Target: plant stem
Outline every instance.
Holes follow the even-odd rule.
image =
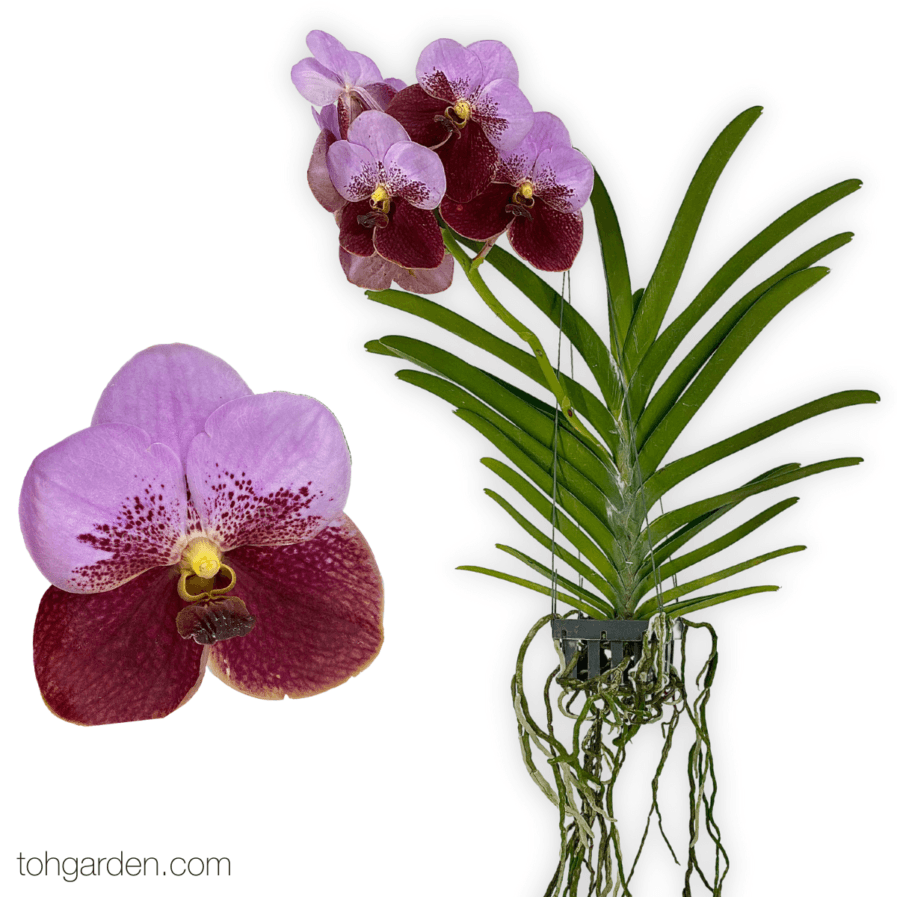
[[[588,443],[599,450],[603,448],[589,430],[583,426],[576,415],[571,402],[564,390],[537,336],[503,306],[488,287],[477,269],[483,258],[471,260],[448,228],[442,228],[443,240],[446,247],[462,268],[469,281],[490,310],[521,339],[530,347],[545,380],[545,384],[558,401],[562,414]]]

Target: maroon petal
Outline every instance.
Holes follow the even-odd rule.
[[[44,595],[37,614],[34,632],[34,669],[44,700],[51,711],[64,720],[87,726],[165,717],[187,701],[198,688],[204,672],[208,650],[179,636],[175,621],[183,603],[176,593],[177,576],[175,568],[155,568],[111,591],[88,595],[73,595],[51,586]]]
[[[256,697],[270,699],[307,697],[333,688],[365,669],[375,659],[382,643],[383,584],[369,545],[345,514],[312,540],[285,547],[241,547],[225,555],[236,574],[235,590],[255,618],[255,626],[247,636],[213,644],[208,664],[213,673],[233,688]]]
[[[492,181],[499,163],[499,152],[486,137],[481,126],[473,120],[469,120],[457,136],[452,136],[444,146],[437,150],[443,162],[446,176],[446,197],[462,203],[468,202],[487,188]]]
[[[359,218],[365,219],[372,211],[368,200],[352,203],[347,203],[340,212],[339,222],[340,230],[339,242],[341,247],[354,255],[365,257],[374,255],[374,228],[365,226],[359,222]]]
[[[326,156],[329,145],[334,142],[333,136],[322,130],[315,143],[308,169],[307,176],[310,189],[316,200],[329,212],[335,212],[346,204],[346,200],[337,192],[332,183],[327,166]]]
[[[444,142],[448,133],[446,126],[436,119],[444,117],[448,103],[444,100],[433,98],[416,83],[395,94],[385,111],[398,120],[413,141],[425,147],[433,147]]]
[[[440,208],[443,219],[453,230],[465,237],[476,240],[486,240],[504,231],[515,217],[506,210],[516,189],[512,185],[500,183],[493,183],[469,202],[463,203],[445,199]]]
[[[388,226],[376,229],[374,236],[374,246],[381,256],[405,268],[435,268],[443,262],[445,248],[440,229],[432,211],[419,209],[407,202],[397,198],[393,200],[393,210],[389,218]]]
[[[581,212],[570,213],[560,212],[547,205],[540,198],[535,198],[530,218],[518,217],[512,223],[508,232],[509,241],[516,252],[535,267],[544,271],[563,271],[570,268],[582,244],[584,226]]]

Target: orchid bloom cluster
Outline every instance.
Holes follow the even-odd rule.
[[[382,290],[393,284],[420,294],[444,291],[452,282],[453,259],[444,247],[441,227],[490,246],[505,232],[514,251],[541,271],[569,270],[582,244],[583,230],[582,208],[591,194],[594,171],[585,156],[573,148],[568,131],[557,117],[547,112],[535,112],[518,85],[518,67],[509,49],[498,41],[484,40],[465,47],[450,39],[435,40],[422,51],[416,67],[417,83],[408,86],[396,79],[384,79],[376,65],[365,55],[347,50],[336,38],[315,30],[306,39],[313,56],[294,65],[291,79],[301,95],[317,107],[312,113],[320,129],[308,169],[308,182],[317,201],[335,216],[339,229],[339,258],[348,281],[367,289]]]
[[[369,545],[343,510],[349,489],[350,455],[339,422],[325,406],[311,397],[281,392],[254,395],[236,371],[216,356],[187,345],[154,346],[138,354],[117,373],[101,396],[90,426],[41,453],[31,465],[20,495],[20,521],[27,549],[51,585],[42,598],[34,629],[34,668],[45,703],[57,716],[84,726],[165,717],[195,694],[206,668],[238,691],[260,698],[305,697],[333,688],[368,667],[382,643],[382,581]]]

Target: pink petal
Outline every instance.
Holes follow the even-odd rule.
[[[155,442],[164,442],[183,459],[194,436],[201,432],[208,416],[223,403],[253,393],[235,370],[218,357],[199,348],[182,344],[155,345],[138,353],[116,373],[102,394],[93,416],[92,425],[111,423],[131,424],[145,430]]]
[[[34,663],[36,676],[44,700],[51,711],[62,719],[82,725],[95,725],[165,717],[191,698],[198,687],[204,673],[208,650],[178,635],[174,619],[184,604],[177,595],[175,570],[157,567],[109,592],[74,596],[52,586],[44,595],[37,614],[34,632]]]
[[[379,69],[373,61],[362,53],[353,51],[352,54],[359,66],[359,74],[356,82],[357,84],[366,86],[383,81],[382,76]]]
[[[558,212],[537,198],[531,210],[531,220],[519,217],[513,221],[508,231],[509,241],[516,252],[535,267],[545,271],[564,271],[571,267],[581,246],[583,237],[583,220],[581,212],[567,213]]]
[[[352,123],[349,127],[347,138],[351,144],[356,144],[368,150],[373,159],[377,162],[381,162],[389,149],[396,143],[409,143],[410,139],[402,125],[393,117],[383,112],[370,110],[361,113]]]
[[[39,455],[29,469],[22,488],[19,510],[21,527],[27,547],[39,569],[54,585],[68,592],[99,592],[113,589],[150,568],[176,563],[187,538],[188,514],[182,462],[170,448],[154,440],[140,428],[121,424],[106,424],[82,430]]]
[[[394,278],[397,285],[403,289],[421,295],[434,294],[448,289],[452,284],[454,259],[446,250],[442,263],[436,267],[427,269],[422,268],[406,269],[394,264]]]
[[[294,65],[291,71],[291,79],[295,87],[303,97],[314,105],[323,106],[335,103],[344,90],[343,81],[325,66],[313,59],[306,58]]]
[[[376,254],[366,257],[354,255],[340,247],[339,256],[342,268],[349,282],[364,289],[375,290],[384,290],[390,287],[395,272],[402,269]]]
[[[517,185],[524,180],[531,177],[536,160],[540,153],[554,146],[572,147],[567,129],[558,117],[546,112],[534,113],[532,128],[516,148],[502,154],[502,159],[496,179]]]
[[[333,688],[365,669],[375,659],[382,643],[383,585],[371,548],[349,518],[342,514],[311,541],[274,548],[242,547],[225,556],[237,575],[234,593],[241,597],[257,623],[247,636],[213,644],[209,660],[210,670],[234,689],[256,697],[270,699],[307,697]]]
[[[467,50],[475,54],[481,63],[483,70],[483,85],[497,79],[505,79],[517,84],[519,79],[518,67],[509,49],[502,42],[491,40],[484,40],[468,45]]]
[[[374,65],[369,59],[346,49],[344,45],[330,34],[319,30],[315,30],[309,33],[306,40],[307,46],[318,62],[338,76],[342,82],[349,85],[358,83],[362,68],[362,60],[366,61],[364,65]],[[379,70],[378,77],[374,80],[379,80]]]
[[[219,408],[207,420],[205,431],[191,443],[186,465],[189,488],[206,534],[226,551],[241,545],[284,545],[312,538],[342,511],[349,491],[350,457],[343,433],[334,415],[319,401],[282,391],[240,398]]]
[[[345,205],[346,201],[337,191],[332,183],[327,166],[327,156],[328,144],[332,142],[330,135],[322,130],[315,143],[308,169],[307,176],[309,186],[314,197],[326,210],[333,213]]]

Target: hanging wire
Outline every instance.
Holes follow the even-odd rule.
[[[552,618],[557,618],[557,577],[555,544],[557,521],[557,450],[559,435],[559,420],[560,406],[556,397],[552,449],[553,453],[552,468],[551,542],[551,612]],[[563,331],[564,292],[569,289],[569,271],[565,271],[562,276],[561,306],[559,316],[556,373],[559,380],[561,376],[561,355]]]

